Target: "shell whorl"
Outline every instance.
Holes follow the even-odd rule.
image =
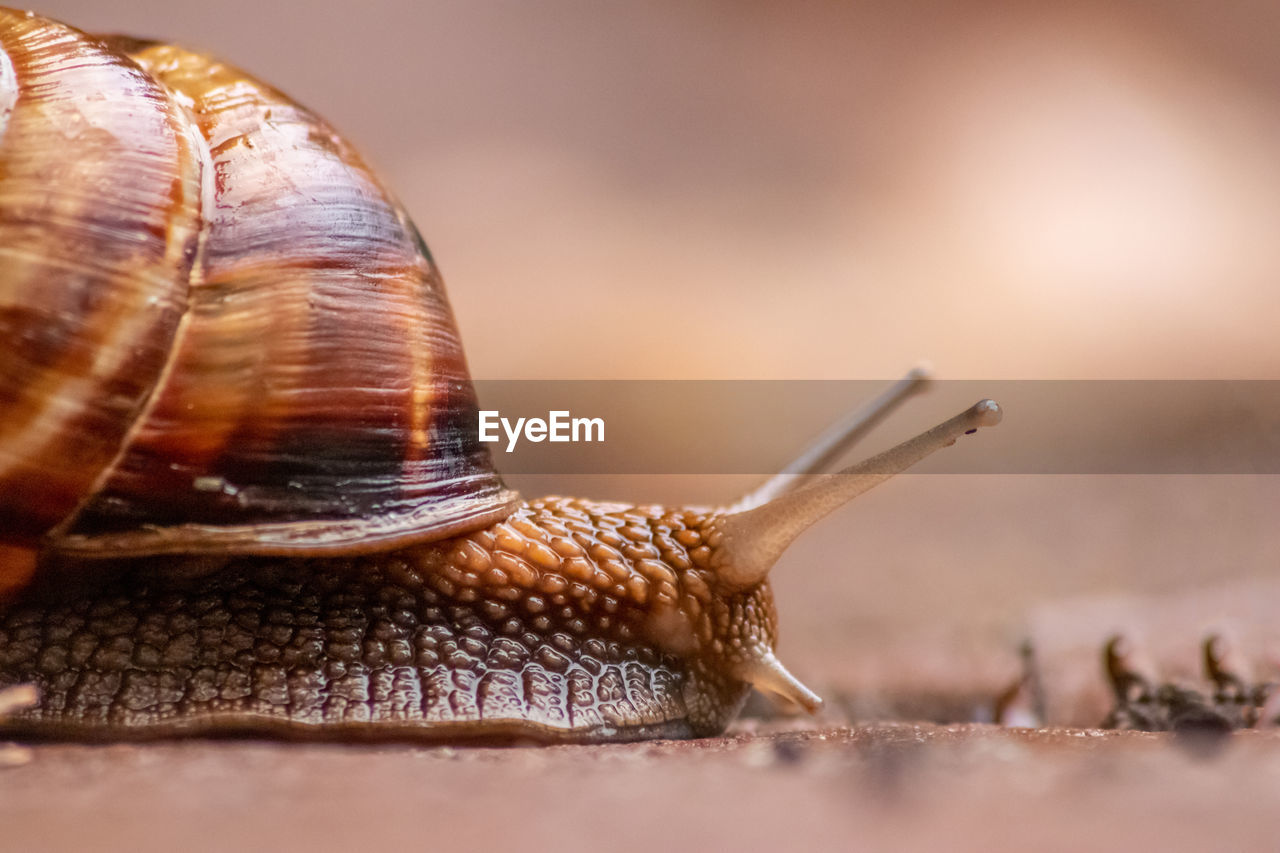
[[[163,370],[184,310],[199,226],[200,165],[183,116],[166,91],[131,62],[69,28],[29,15],[0,9],[0,124],[0,406],[0,530],[8,541],[31,543],[76,507],[118,454],[121,443]],[[120,92],[126,97],[84,98],[85,92]]]
[[[37,485],[52,482],[56,498],[0,502],[28,543],[65,517],[52,539],[53,548],[82,556],[170,553],[348,553],[441,538],[499,520],[514,508],[516,496],[504,488],[474,430],[475,397],[440,276],[408,217],[350,146],[317,116],[236,68],[180,47],[116,38],[97,39],[39,17],[4,11],[3,43],[15,72],[4,74],[5,96],[16,103],[0,144],[7,171],[0,201],[0,319],[6,325],[0,393],[7,403],[0,428],[0,483],[6,495],[43,494]],[[14,164],[59,179],[43,193],[12,179]],[[54,360],[25,342],[45,335],[67,349]],[[49,91],[64,92],[66,117],[55,112]],[[27,135],[45,140],[31,153]],[[66,411],[71,399],[88,412]]]

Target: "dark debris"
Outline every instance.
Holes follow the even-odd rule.
[[[1205,684],[1197,686],[1158,681],[1131,640],[1123,635],[1113,636],[1106,644],[1104,654],[1105,672],[1114,696],[1114,707],[1102,723],[1103,728],[1158,732],[1168,730],[1198,741],[1211,740],[1238,729],[1269,727],[1277,724],[1280,710],[1275,699],[1280,696],[1273,682],[1253,683],[1231,645],[1222,635],[1208,636],[1202,645]]]

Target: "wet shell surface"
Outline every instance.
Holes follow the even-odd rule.
[[[65,553],[347,553],[439,538],[502,518],[514,508],[474,431],[476,401],[441,279],[415,227],[357,154],[322,119],[238,69],[181,47],[119,38],[96,39],[36,15],[0,12],[0,98],[4,123],[0,144],[0,437],[0,522],[8,538],[34,542],[52,530],[54,546]]]

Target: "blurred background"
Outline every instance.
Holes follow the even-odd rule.
[[[368,2],[359,4],[46,0],[38,11],[90,30],[163,37],[201,46],[251,70],[326,116],[363,150],[410,209],[443,269],[475,376],[491,379],[892,379],[924,357],[949,379],[1280,379],[1280,51],[1280,6],[1260,0],[1221,6],[1192,2],[823,2]],[[897,647],[971,649],[977,666],[1033,629],[1038,609],[1079,596],[1146,595],[1267,579],[1280,552],[1280,476],[1002,476],[914,475],[888,484],[804,537],[776,572],[784,659],[815,686],[894,679]],[[527,478],[512,479],[519,489],[674,502],[726,502],[751,483],[731,478]],[[952,413],[926,396],[886,429],[886,442]],[[1020,429],[1015,410],[1002,426],[973,440],[993,449]],[[672,443],[697,441],[697,426],[672,418]],[[794,447],[808,436],[778,435],[779,448]],[[768,432],[769,415],[743,428]],[[932,675],[944,678],[958,650]]]

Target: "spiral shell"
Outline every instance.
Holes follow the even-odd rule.
[[[115,37],[97,38],[30,13],[0,12],[0,499],[0,534],[7,542],[90,556],[189,553],[329,554],[358,552],[443,538],[508,516],[518,501],[502,484],[475,432],[476,398],[440,276],[414,225],[354,150],[318,116],[238,69],[182,47]]]

